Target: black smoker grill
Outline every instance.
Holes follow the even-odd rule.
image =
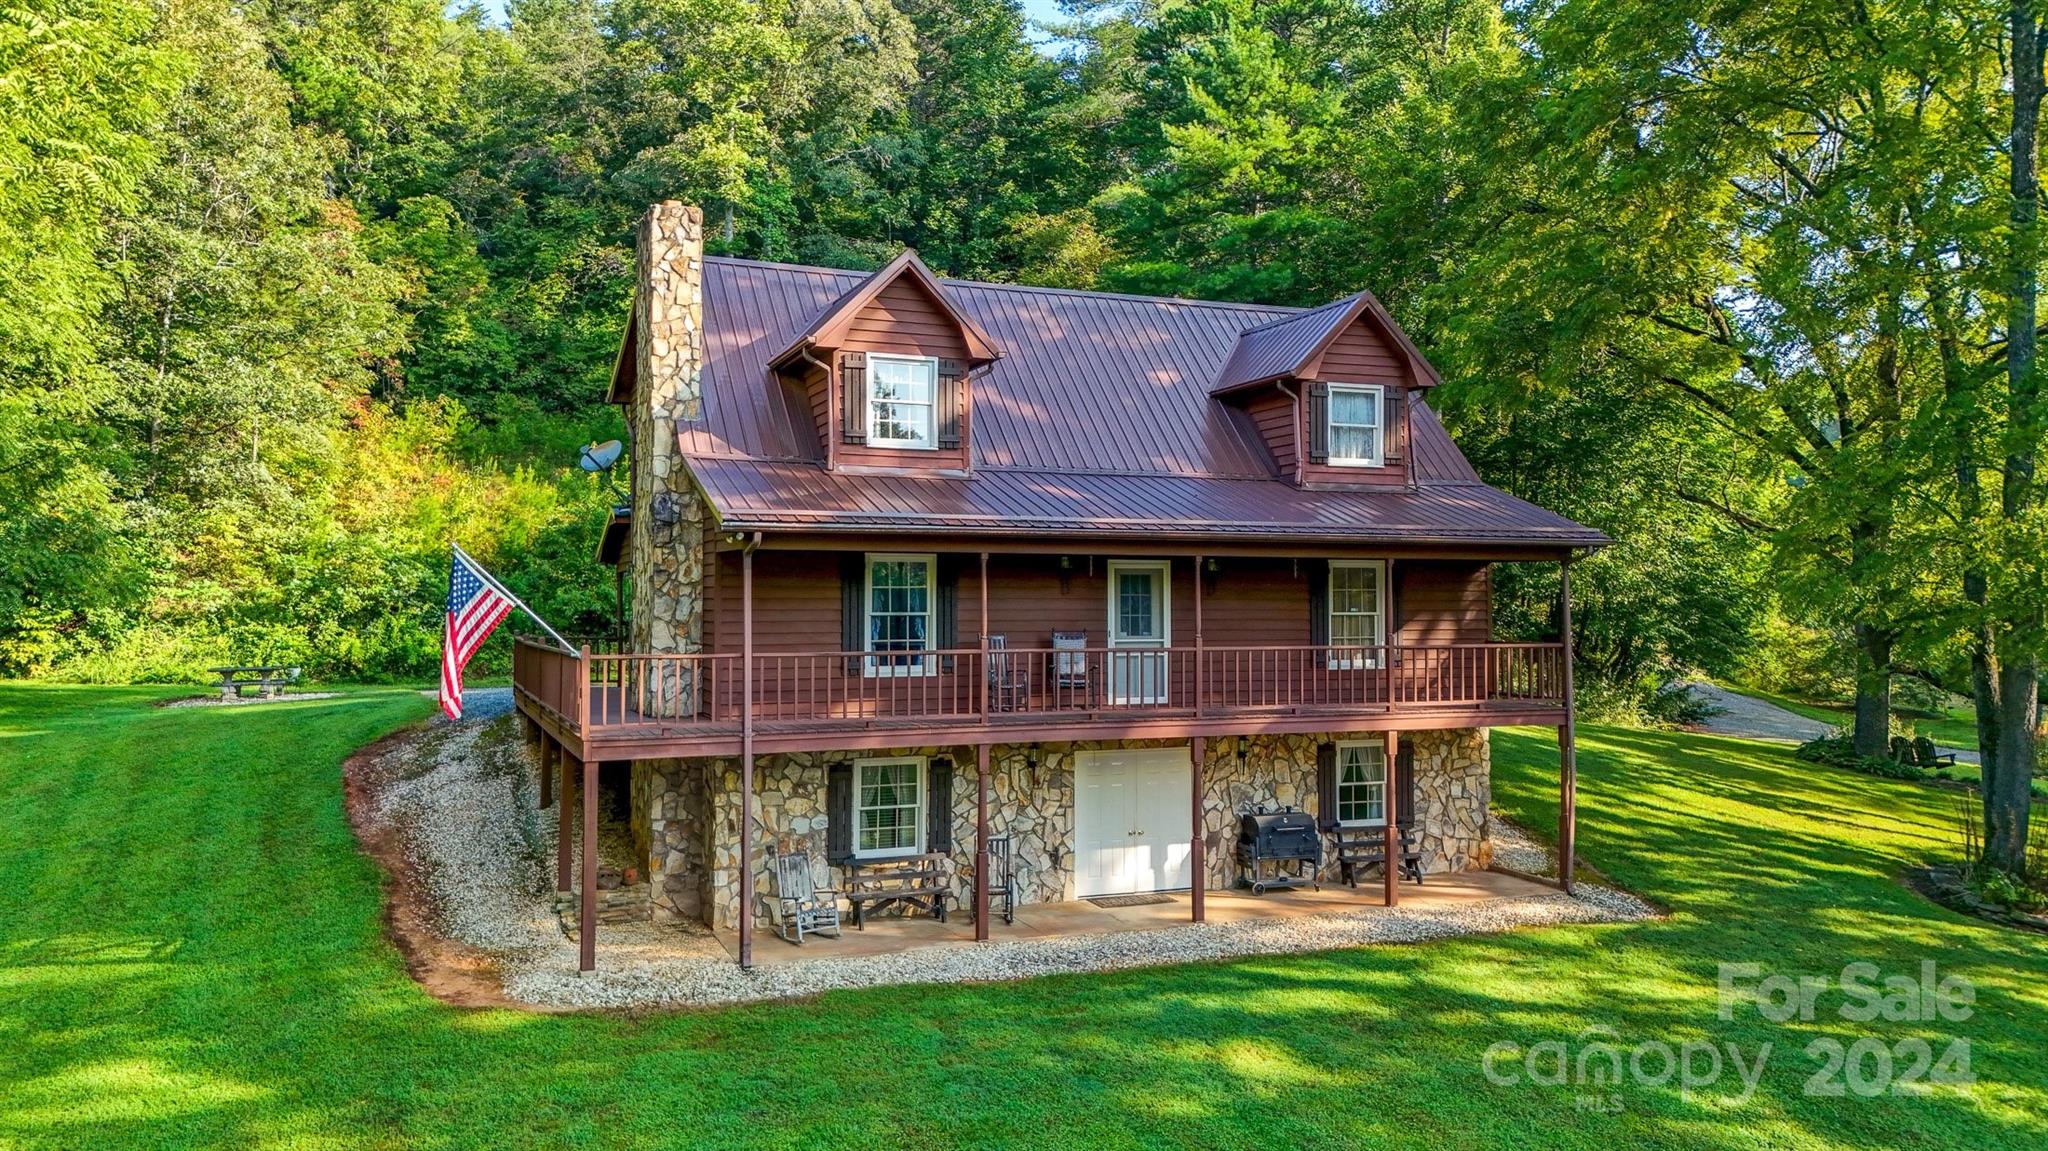
[[[1319,870],[1322,858],[1322,838],[1311,815],[1289,808],[1273,811],[1261,807],[1245,811],[1241,816],[1238,840],[1239,881],[1251,887],[1254,894],[1263,895],[1267,890],[1312,885],[1319,891]]]

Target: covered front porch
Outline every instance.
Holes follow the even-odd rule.
[[[809,935],[799,946],[764,932],[752,944],[752,965],[766,966],[898,955],[924,948],[970,946],[978,940],[971,909],[960,908],[943,923],[928,916],[890,916],[868,920],[864,929],[855,929],[849,916],[839,937]],[[997,916],[988,926],[987,941],[1002,943],[1169,931],[1190,926],[1194,899],[1189,891],[1159,893],[1136,905],[1107,905],[1088,899],[1022,905],[1011,924]],[[1356,917],[1388,914],[1389,908],[1378,880],[1368,885],[1326,884],[1319,890],[1305,888],[1254,895],[1243,889],[1206,891],[1202,897],[1209,925],[1276,924],[1335,916]],[[1430,917],[1435,913],[1455,913],[1492,900],[1541,899],[1559,894],[1557,886],[1500,871],[1482,870],[1430,876],[1422,883],[1400,882],[1397,905],[1408,914]],[[741,958],[740,932],[720,929],[713,934],[731,959]],[[1140,939],[1132,945],[1140,953],[1151,949]],[[1317,945],[1312,937],[1302,941],[1307,948]]]

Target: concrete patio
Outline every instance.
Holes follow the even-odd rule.
[[[888,915],[870,919],[864,931],[853,928],[850,914],[841,938],[808,935],[802,947],[784,941],[764,927],[757,936],[754,957],[756,968],[813,961],[890,955],[919,948],[947,945],[974,946],[974,926],[968,909],[950,909],[946,924],[925,916]],[[1163,902],[1124,907],[1103,907],[1086,900],[1019,906],[1014,924],[1005,924],[997,914],[991,928],[991,943],[1166,930],[1190,926],[1189,895],[1186,891],[1165,893]],[[1356,888],[1326,883],[1320,891],[1303,888],[1255,896],[1247,890],[1211,890],[1205,894],[1208,923],[1218,925],[1385,911],[1379,879],[1375,876]],[[1553,886],[1495,871],[1473,871],[1428,877],[1424,884],[1401,883],[1398,911],[1420,913],[1443,912],[1491,900],[1536,898],[1559,895]],[[738,958],[738,934],[723,930],[716,937],[729,956]]]

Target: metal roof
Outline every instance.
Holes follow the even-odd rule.
[[[1597,546],[1607,537],[1484,485],[1424,403],[1413,404],[1410,486],[1372,490],[1300,488],[1281,478],[1247,413],[1209,394],[1248,330],[1293,327],[1273,322],[1360,307],[1357,296],[1311,313],[1289,308],[942,280],[947,299],[1001,350],[1002,358],[976,372],[971,470],[956,472],[825,470],[819,438],[802,390],[770,374],[769,363],[873,276],[868,273],[716,258],[705,260],[703,417],[678,431],[680,447],[722,522],[730,526],[1057,533],[1086,530],[1273,538],[1286,537]]]

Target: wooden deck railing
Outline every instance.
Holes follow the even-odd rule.
[[[1304,645],[1140,648],[1053,648],[961,649],[908,653],[824,652],[755,654],[752,674],[743,674],[741,655],[727,653],[670,655],[572,653],[542,641],[520,638],[514,649],[514,682],[519,695],[569,728],[588,731],[736,731],[750,697],[755,723],[857,729],[883,724],[959,726],[1067,716],[1082,719],[1212,717],[1247,715],[1471,710],[1564,706],[1563,648],[1557,644],[1467,644],[1354,648]]]

